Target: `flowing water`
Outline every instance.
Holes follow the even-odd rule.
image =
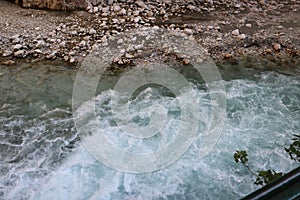
[[[177,96],[165,89],[157,86],[142,88],[130,102],[129,109],[137,126],[144,126],[149,123],[149,112],[157,113],[158,106],[167,113],[162,134],[154,137],[139,140],[124,135],[114,120],[117,116],[110,109],[110,100],[120,94],[110,88],[117,80],[118,76],[106,76],[98,88],[98,92],[95,98],[95,107],[98,124],[112,143],[127,151],[146,153],[153,152],[161,145],[165,145],[172,140],[173,135],[179,128],[181,112],[178,101],[188,102],[191,109],[199,108],[199,138],[195,140],[183,156],[169,166],[153,172],[136,174],[117,171],[104,165],[93,157],[83,146],[73,121],[71,105],[72,91],[76,70],[46,65],[31,66],[26,63],[16,67],[0,67],[0,76],[0,199],[129,199],[238,199],[259,188],[253,184],[255,178],[240,165],[235,163],[233,157],[235,150],[247,150],[249,154],[250,167],[256,170],[269,168],[279,171],[288,172],[299,165],[290,160],[283,148],[289,145],[292,134],[300,132],[300,74],[288,75],[266,71],[241,68],[232,70],[222,69],[223,79],[217,83],[225,86],[227,99],[226,120],[221,136],[212,151],[205,158],[199,158],[199,151],[201,144],[201,135],[207,130],[211,108],[210,96],[204,84],[194,81],[195,85]],[[79,112],[85,112],[83,107]]]

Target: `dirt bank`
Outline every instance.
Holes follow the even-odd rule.
[[[1,28],[0,35],[0,63],[7,65],[15,65],[19,62],[37,62],[44,61],[66,63],[75,67],[79,65],[92,48],[95,43],[101,44],[125,30],[142,27],[150,27],[161,28],[192,36],[203,46],[218,63],[227,62],[234,64],[241,59],[257,58],[271,65],[279,65],[283,67],[295,67],[300,66],[300,52],[299,48],[300,28],[300,14],[299,10],[300,2],[291,0],[287,1],[225,1],[221,2],[212,1],[180,1],[176,2],[170,1],[144,1],[110,2],[88,7],[86,11],[53,11],[25,9],[6,1],[0,1],[0,24]],[[115,60],[116,64],[125,65],[121,60]],[[132,55],[129,59],[134,60],[136,55]]]

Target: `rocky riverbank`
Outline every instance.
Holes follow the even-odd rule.
[[[79,65],[92,49],[93,45],[103,43],[122,32],[136,28],[149,27],[173,31],[188,36],[193,36],[200,45],[204,47],[216,62],[228,62],[235,64],[241,59],[249,59],[254,58],[262,60],[267,64],[288,67],[300,66],[300,52],[299,48],[300,40],[300,11],[299,13],[300,3],[296,0],[283,1],[279,0],[267,1],[261,0],[255,1],[229,0],[220,2],[211,0],[163,1],[130,1],[110,1],[90,2],[85,11],[55,11],[24,9],[7,1],[0,1],[0,24],[1,28],[0,35],[0,63],[6,65],[14,65],[20,62],[38,62],[45,61],[61,63],[67,63],[75,67]],[[127,65],[122,60],[114,59],[116,65]],[[136,55],[127,55],[127,60],[134,60]],[[182,61],[184,65],[188,63],[187,59]],[[169,56],[163,51],[161,56]]]

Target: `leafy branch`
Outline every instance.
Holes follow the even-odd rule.
[[[248,155],[246,151],[242,150],[243,151],[236,151],[236,153],[234,155],[235,162],[239,163],[239,162],[252,174],[256,177],[256,181],[254,183],[257,185],[261,185],[268,184],[273,181],[279,178],[284,174],[280,172],[278,174],[276,171],[272,170],[263,171],[263,170],[255,172],[251,170],[248,164]]]
[[[290,158],[291,159],[297,161],[295,162],[300,162],[300,133],[299,135],[293,134],[294,138],[290,139],[294,141],[292,144],[290,144],[289,148],[285,148],[285,151],[289,154]]]
[[[252,174],[256,177],[256,181],[254,183],[257,185],[261,185],[268,184],[273,181],[285,175],[281,172],[277,172],[273,170],[268,170],[264,171],[264,170],[257,171],[257,173],[250,169],[249,165],[248,164],[249,159],[248,158],[248,153],[244,150],[240,150],[242,151],[236,151],[233,156],[236,163],[240,163]],[[297,162],[300,162],[300,135],[293,134],[294,138],[290,139],[294,142],[290,144],[289,148],[285,148],[285,151],[289,154],[290,158],[291,159]]]

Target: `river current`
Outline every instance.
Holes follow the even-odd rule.
[[[144,199],[239,199],[260,187],[254,185],[255,178],[242,166],[234,162],[233,155],[236,150],[247,150],[249,157],[249,166],[255,170],[272,169],[277,171],[288,172],[299,165],[291,160],[284,150],[291,142],[292,134],[299,133],[300,127],[300,75],[291,75],[275,72],[242,68],[238,70],[221,70],[224,79],[216,83],[224,85],[226,93],[226,118],[222,132],[211,152],[203,158],[198,157],[201,144],[201,137],[207,129],[211,112],[211,100],[205,84],[194,82],[192,87],[175,96],[169,91],[158,86],[142,88],[129,103],[129,110],[135,125],[144,126],[149,123],[149,116],[165,112],[166,116],[161,134],[149,138],[139,139],[124,135],[114,119],[123,115],[117,115],[110,110],[110,100],[120,95],[110,87],[119,76],[105,76],[95,98],[95,109],[99,126],[109,140],[120,148],[127,151],[145,153],[153,152],[161,145],[167,145],[179,129],[181,111],[179,105],[180,101],[187,102],[190,109],[199,109],[198,138],[194,140],[189,149],[175,162],[157,171],[146,173],[127,173],[113,169],[103,164],[89,153],[81,142],[81,137],[74,124],[72,108],[72,92],[76,71],[59,66],[22,64],[18,67],[0,67],[0,199],[108,199]]]

